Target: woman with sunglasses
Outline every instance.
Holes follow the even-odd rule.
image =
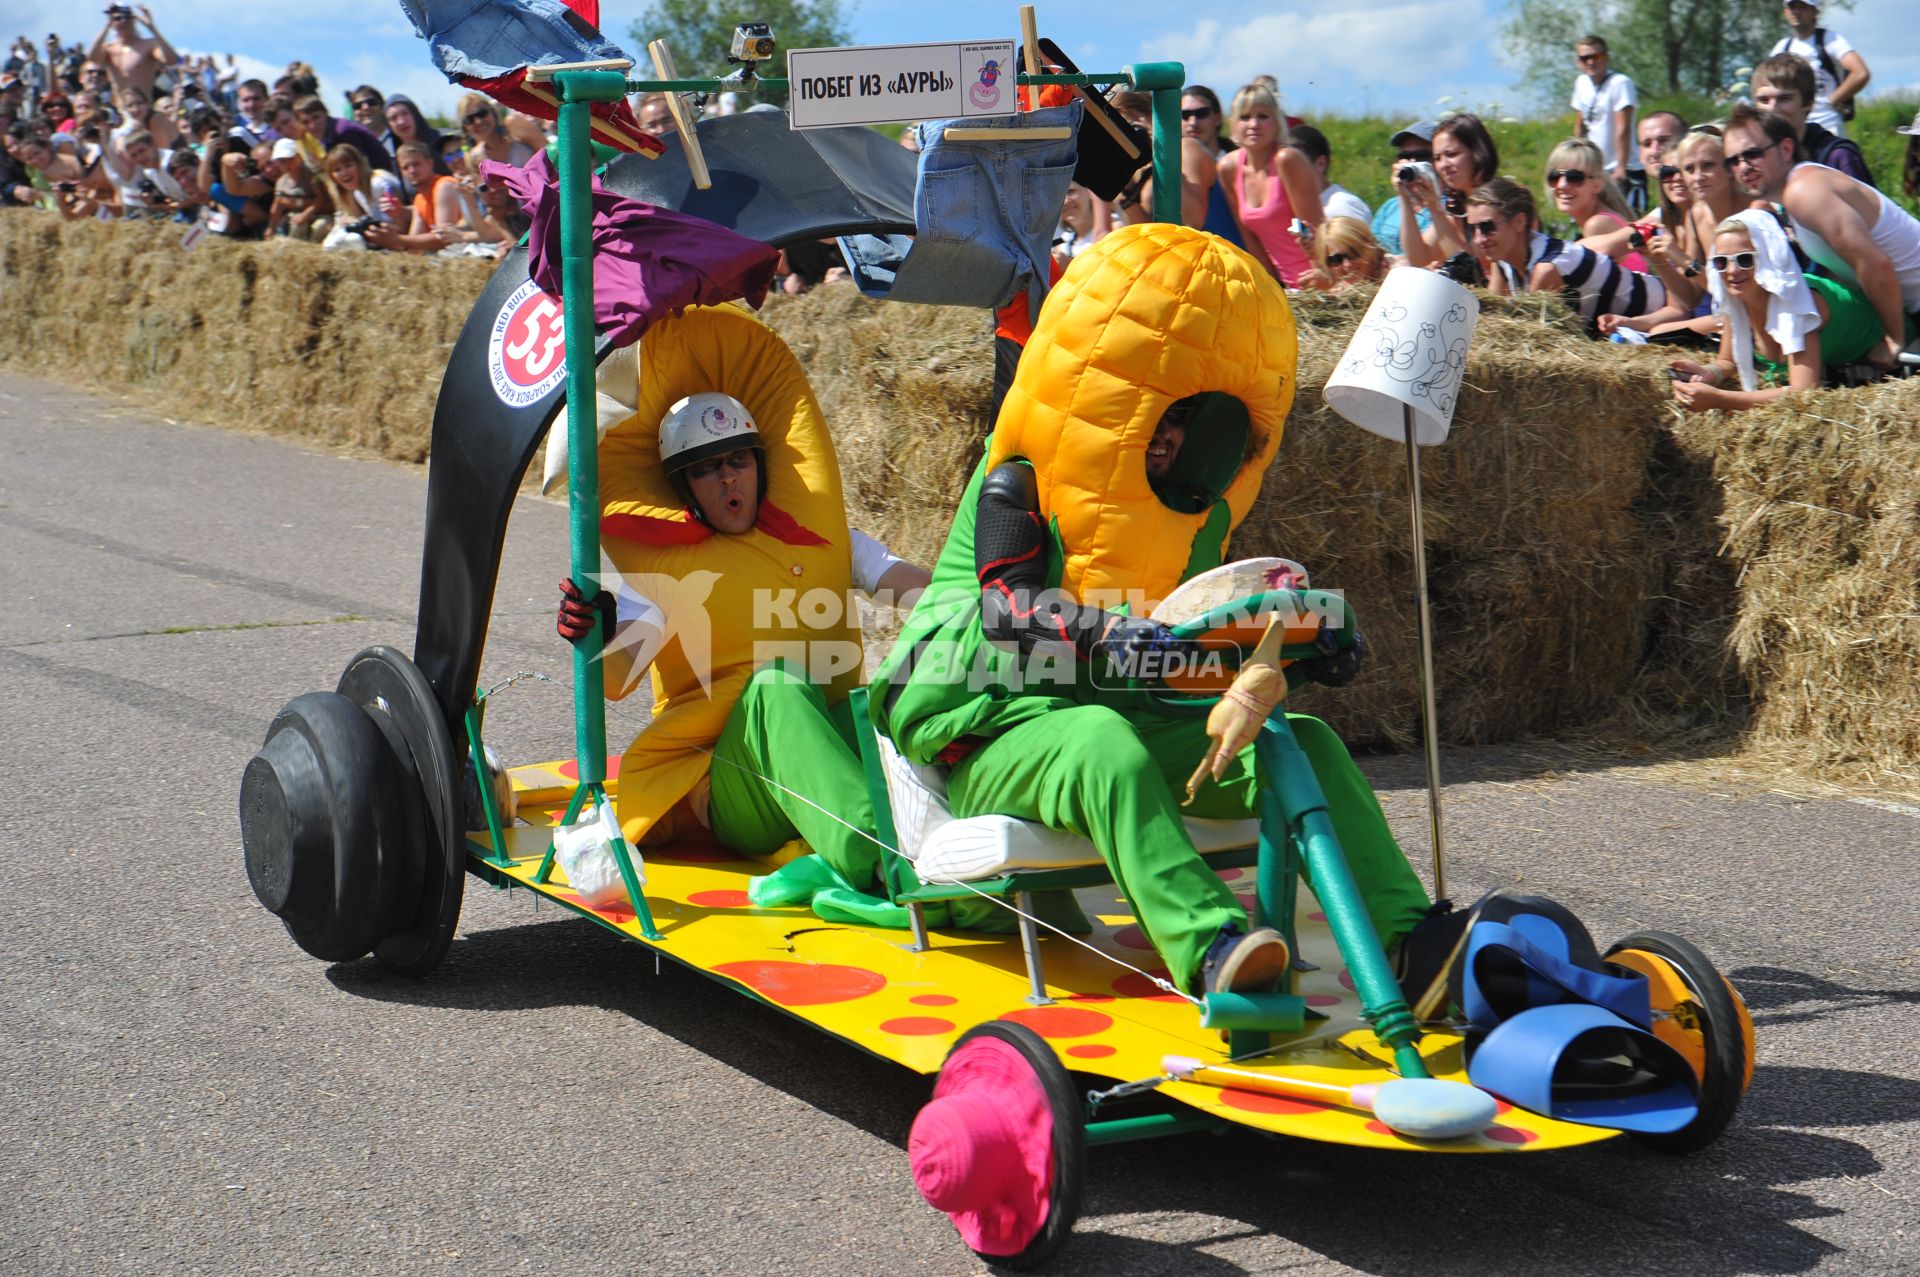
[[[1725,315],[1718,352],[1711,362],[1672,361],[1674,399],[1689,411],[1739,410],[1768,403],[1792,391],[1819,388],[1826,366],[1862,362],[1882,342],[1883,330],[1877,314],[1864,294],[1849,284],[1803,273],[1778,221],[1768,209],[1741,211],[1717,226],[1706,272],[1717,309]]]
[[[1658,221],[1638,227],[1646,234],[1646,257],[1668,291],[1667,305],[1639,317],[1603,313],[1597,319],[1598,332],[1611,338],[1617,332],[1636,332],[1652,336],[1674,332],[1683,326],[1703,335],[1685,339],[1688,344],[1699,341],[1710,345],[1717,341],[1719,320],[1712,312],[1711,300],[1706,291],[1703,270],[1708,247],[1697,236],[1692,221],[1693,194],[1684,174],[1676,164],[1660,164],[1655,175],[1659,194]]]
[[[1375,239],[1366,223],[1347,217],[1331,217],[1321,227],[1314,246],[1315,268],[1302,277],[1301,286],[1335,291],[1364,283],[1377,282],[1385,273],[1387,262],[1385,250]]]
[[[1490,290],[1503,295],[1531,292],[1559,292],[1573,309],[1591,324],[1602,314],[1643,315],[1662,306],[1667,298],[1659,278],[1630,271],[1598,252],[1577,243],[1567,243],[1539,232],[1536,208],[1531,191],[1511,179],[1495,178],[1468,195],[1463,221],[1475,246],[1474,254],[1488,278]]]
[[[70,133],[74,126],[74,114],[71,101],[63,94],[52,92],[42,97],[39,110],[47,118],[52,129],[57,133]]]
[[[1436,265],[1470,249],[1463,217],[1466,195],[1495,178],[1499,170],[1498,150],[1488,130],[1475,114],[1457,112],[1435,126],[1431,146],[1438,187],[1423,180],[1398,181],[1400,168],[1396,168],[1396,191],[1400,198],[1400,238],[1408,264],[1424,267]],[[1418,221],[1422,210],[1430,214],[1431,222],[1423,228]]]
[[[460,98],[458,106],[462,126],[473,144],[465,150],[465,160],[469,173],[478,181],[482,159],[517,167],[525,165],[534,155],[533,149],[525,143],[513,139],[505,132],[494,104],[481,94],[469,93]]]
[[[1633,215],[1617,185],[1605,174],[1604,157],[1595,143],[1581,139],[1569,139],[1558,144],[1550,154],[1544,184],[1550,199],[1578,230],[1580,244],[1608,255],[1630,270],[1648,272],[1652,267],[1632,243]]]

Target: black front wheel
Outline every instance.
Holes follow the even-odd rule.
[[[1742,999],[1707,957],[1695,945],[1671,933],[1649,930],[1632,933],[1608,948],[1605,961],[1648,977],[1654,1014],[1653,1034],[1680,1053],[1695,1070],[1699,1089],[1699,1112],[1693,1121],[1675,1132],[1633,1134],[1632,1139],[1673,1155],[1691,1153],[1712,1144],[1729,1125],[1752,1078],[1755,1047],[1753,1024]]]

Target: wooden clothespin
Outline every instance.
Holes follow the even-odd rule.
[[[711,177],[695,129],[695,122],[682,94],[670,91],[666,96],[667,105],[679,131],[690,171],[697,189],[706,190],[712,187]],[[658,79],[675,80],[679,78],[668,46],[662,38],[649,42],[649,51]]]

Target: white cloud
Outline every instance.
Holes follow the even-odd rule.
[[[1352,111],[1414,105],[1455,87],[1449,81],[1468,73],[1479,52],[1477,37],[1486,31],[1486,0],[1431,0],[1427,3],[1406,3],[1401,0],[1361,0],[1335,6],[1290,2],[1279,11],[1228,24],[1208,17],[1182,29],[1162,31],[1140,42],[1138,57],[1184,61],[1189,81],[1209,83],[1224,97],[1260,73],[1275,74],[1290,108],[1336,107]]]

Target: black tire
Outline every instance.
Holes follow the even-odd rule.
[[[1666,961],[1677,971],[1691,993],[1690,1011],[1697,1017],[1704,1048],[1704,1074],[1699,1083],[1699,1113],[1691,1123],[1677,1131],[1665,1133],[1630,1133],[1635,1142],[1674,1155],[1693,1153],[1715,1141],[1731,1122],[1744,1094],[1749,1047],[1742,1016],[1724,978],[1708,957],[1684,938],[1663,931],[1649,930],[1630,934],[1611,945],[1605,956],[1610,959],[1625,950],[1640,950]]]
[[[407,823],[411,824],[424,847],[416,906],[372,950],[384,967],[416,978],[432,972],[450,948],[457,926],[464,890],[464,834],[460,793],[461,758],[429,683],[408,657],[390,646],[367,648],[348,661],[336,691],[360,706],[388,740],[402,764],[399,784]]]
[[[981,1254],[982,1258],[997,1266],[1018,1271],[1034,1270],[1049,1261],[1067,1241],[1082,1209],[1087,1176],[1085,1132],[1081,1096],[1056,1055],[1043,1038],[1025,1026],[1003,1019],[980,1024],[961,1036],[947,1053],[949,1059],[974,1038],[991,1037],[1011,1045],[1029,1064],[1052,1109],[1052,1182],[1047,1217],[1039,1232],[1022,1251],[1012,1256]]]
[[[394,752],[376,724],[353,701],[333,693],[308,693],[289,702],[272,721],[261,750],[249,761],[242,782],[239,810],[248,878],[260,903],[282,919],[290,935],[308,954],[329,962],[351,961],[364,955],[415,910],[422,849],[406,823]]]

